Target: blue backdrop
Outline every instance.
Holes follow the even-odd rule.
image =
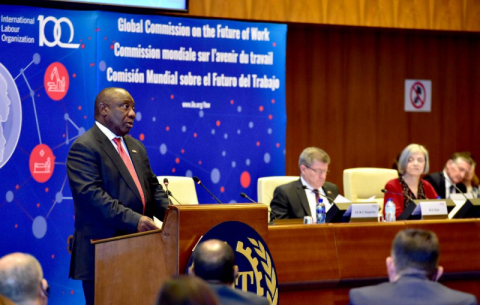
[[[5,195],[0,200],[0,256],[15,251],[32,253],[39,259],[52,288],[50,304],[82,304],[83,294],[79,282],[67,279],[70,255],[66,251],[66,238],[73,233],[74,211],[65,168],[65,162],[71,142],[93,125],[93,105],[96,94],[103,88],[113,86],[126,88],[136,101],[136,121],[131,134],[146,145],[154,172],[159,175],[198,176],[222,202],[244,202],[239,195],[243,191],[255,199],[257,177],[285,174],[285,67],[286,25],[249,23],[220,20],[204,20],[95,11],[70,11],[32,7],[0,5],[1,16],[0,67],[0,193]],[[197,189],[200,203],[212,203],[212,198],[201,189]]]

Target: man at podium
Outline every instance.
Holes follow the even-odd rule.
[[[155,215],[158,219],[163,220],[169,202],[166,194],[151,169],[145,147],[137,140],[127,135],[133,126],[135,115],[135,103],[132,97],[126,90],[119,88],[106,88],[96,96],[94,113],[95,123],[93,127],[75,141],[72,145],[67,158],[67,170],[75,208],[75,224],[69,277],[83,281],[82,282],[87,305],[94,303],[94,286],[95,250],[90,241],[94,239],[103,239],[121,235],[158,229],[151,217]]]
[[[296,181],[280,186],[275,189],[273,198],[270,205],[272,212],[277,219],[290,218],[302,218],[305,216],[313,216],[316,212],[316,206],[320,197],[327,205],[332,202],[339,193],[338,187],[334,184],[326,181],[330,159],[329,155],[322,149],[315,147],[309,147],[304,149],[299,158],[300,179]]]

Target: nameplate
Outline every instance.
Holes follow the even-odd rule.
[[[354,204],[351,204],[349,208],[346,213],[350,212],[350,222],[357,222],[378,221],[379,206],[378,203],[358,203]]]
[[[421,214],[423,220],[424,219],[444,219],[448,217],[447,205],[446,201],[433,201],[427,202],[425,201],[421,201],[417,206],[412,214],[412,215],[416,215]]]

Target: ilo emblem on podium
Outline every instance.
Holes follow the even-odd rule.
[[[241,222],[229,221],[220,224],[210,229],[201,239],[197,244],[203,241],[214,239],[225,241],[232,247],[235,255],[235,261],[239,271],[239,275],[235,283],[235,288],[254,293],[258,295],[266,297],[270,302],[270,304],[275,305],[279,304],[278,299],[278,285],[275,265],[270,252],[265,242],[259,234],[251,227]],[[185,273],[187,273],[193,262],[191,257],[189,261],[187,269]]]

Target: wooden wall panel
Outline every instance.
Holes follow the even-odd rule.
[[[474,0],[303,0],[299,1],[283,0],[238,0],[234,1],[216,0],[201,0],[199,1],[190,1],[188,15],[215,18],[239,19],[250,20],[278,22],[324,24],[392,28],[462,31],[480,31],[480,1]]]
[[[286,83],[287,117],[286,175],[298,175],[298,155],[305,146],[317,146],[326,150],[332,158],[331,171],[328,179],[343,188],[343,170],[352,167],[391,167],[393,160],[404,147],[411,143],[421,143],[429,149],[431,171],[440,171],[452,152],[470,150],[480,161],[480,148],[477,135],[480,125],[479,115],[480,73],[479,57],[475,54],[480,54],[480,35],[473,33],[436,32],[370,29],[364,28],[290,25],[287,40],[287,70]],[[432,79],[432,113],[404,113],[404,81],[408,79]]]

